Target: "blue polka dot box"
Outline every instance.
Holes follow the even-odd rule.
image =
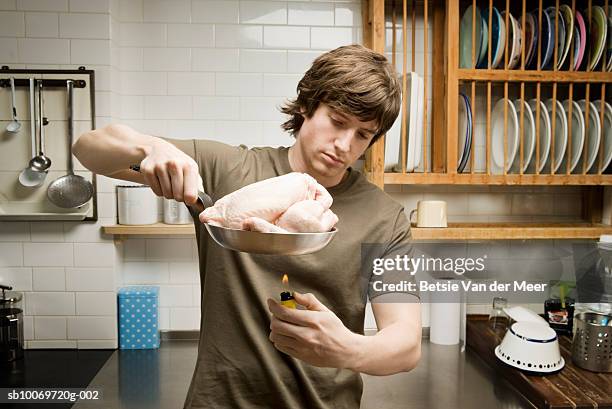
[[[160,342],[158,321],[159,287],[153,286],[129,286],[118,289],[118,297],[119,345],[120,349],[154,349],[159,348]]]

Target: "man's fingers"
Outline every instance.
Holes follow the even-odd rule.
[[[268,304],[269,310],[274,316],[283,321],[302,326],[311,326],[313,322],[313,319],[309,311],[303,310],[294,309],[285,307],[279,304],[276,300],[268,299]]]
[[[200,182],[201,178],[197,171],[197,167],[192,167],[191,166],[183,168],[183,188],[184,202],[188,205],[192,205],[196,203],[197,199],[197,194],[198,186]]]
[[[173,199],[172,187],[169,176],[166,170],[162,169],[156,169],[156,175],[159,181],[163,195],[166,199]]]
[[[275,333],[296,339],[306,340],[309,329],[304,327],[295,325],[278,319],[273,317],[271,321],[270,328]]]
[[[296,348],[298,344],[297,340],[294,338],[272,331],[269,336],[270,341],[276,344],[287,346],[292,348]]]
[[[300,356],[299,351],[295,350],[295,349],[288,346],[280,345],[275,343],[274,345],[276,349],[282,352],[295,358],[301,359],[300,358]]]
[[[316,298],[313,294],[309,293],[301,294],[303,293],[294,292],[294,297],[296,302],[311,311],[329,311],[329,309]]]
[[[180,169],[178,165],[174,163],[169,163],[167,167],[170,180],[171,187],[172,189],[173,199],[179,202],[183,202],[183,194],[184,190],[183,183],[183,172],[181,167]]]

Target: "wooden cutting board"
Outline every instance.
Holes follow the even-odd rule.
[[[469,315],[467,322],[467,346],[476,352],[486,363],[492,367],[507,380],[530,402],[538,408],[546,409],[571,408],[612,408],[612,374],[590,372],[574,365],[571,358],[571,338],[564,336],[559,337],[560,350],[565,362],[564,368],[558,373],[544,376],[528,375],[521,371],[504,364],[497,359],[494,353],[494,348],[501,342],[501,338],[488,326],[488,315]]]

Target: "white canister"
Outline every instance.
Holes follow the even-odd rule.
[[[144,185],[137,185],[135,186],[117,186],[118,216],[118,223],[124,225],[140,225],[153,224],[159,222],[159,199],[149,187]]]
[[[186,205],[182,202],[178,202],[172,199],[167,199],[163,198],[163,222],[166,224],[191,224],[193,220]]]

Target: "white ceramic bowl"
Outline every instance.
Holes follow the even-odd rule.
[[[524,371],[540,373],[551,373],[556,372],[563,368],[565,362],[563,358],[560,354],[557,335],[553,329],[546,325],[532,322],[515,322],[506,333],[500,345],[495,348],[495,354],[499,360],[511,366]]]

